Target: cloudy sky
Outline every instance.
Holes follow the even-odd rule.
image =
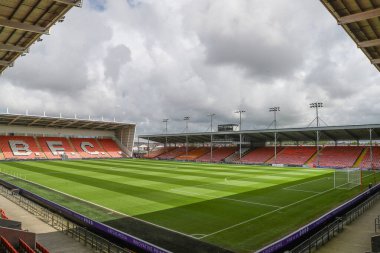
[[[0,109],[9,108],[10,112],[37,114],[60,115],[73,118],[74,112],[84,118],[89,116],[112,119],[115,114],[117,121],[137,122],[138,133],[161,133],[163,129],[162,118],[169,118],[169,132],[180,132],[184,130],[183,116],[191,116],[190,131],[205,131],[209,126],[208,113],[216,113],[215,123],[238,123],[238,116],[233,112],[238,109],[246,110],[243,120],[243,129],[267,128],[274,116],[267,111],[269,107],[280,106],[281,110],[278,116],[279,127],[305,127],[314,119],[314,111],[309,108],[309,103],[319,101],[325,105],[321,113],[322,119],[329,125],[380,123],[380,74],[353,42],[319,1],[313,0],[100,0],[84,0],[83,8],[73,8],[66,16],[65,21],[53,27],[49,36],[43,36],[43,41],[34,45],[27,56],[17,60],[14,68],[7,69],[0,79]]]

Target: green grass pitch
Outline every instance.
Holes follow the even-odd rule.
[[[282,168],[259,166],[191,163],[163,161],[122,159],[118,160],[47,161],[35,162],[0,162],[1,171],[42,185],[115,211],[115,212],[99,212],[78,201],[68,201],[55,192],[34,186],[2,174],[0,177],[99,221],[106,222],[124,214],[144,220],[237,252],[252,252],[307,223],[360,192],[360,187],[349,189],[334,189],[333,170],[324,169]],[[364,181],[369,182],[373,177],[365,175]]]

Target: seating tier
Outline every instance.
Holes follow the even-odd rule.
[[[246,163],[259,164],[267,162],[268,160],[274,156],[274,147],[261,147],[253,150],[248,153],[243,157],[241,159],[241,163]],[[281,146],[280,148],[279,146],[277,149],[277,154],[282,150]]]
[[[315,147],[294,146],[296,147],[285,147],[277,156],[275,160],[274,156],[268,163],[284,164],[289,165],[300,165],[298,166],[305,164],[313,155],[316,151],[316,147]]]
[[[61,137],[38,137],[37,139],[40,146],[42,150],[45,154],[48,159],[61,159],[61,156],[63,153],[67,155],[68,158],[73,159],[77,158],[75,159],[81,158],[81,157],[77,151],[73,149],[69,142],[67,138]]]
[[[34,138],[30,136],[0,136],[0,148],[2,152],[5,159],[15,159],[19,160],[30,159],[44,159],[46,158],[42,151],[39,148]]]
[[[122,158],[123,156],[123,152],[122,151],[116,142],[112,139],[98,139],[98,140],[100,144],[103,148],[111,157],[116,158]]]
[[[212,156],[212,161],[211,160],[211,152],[207,153],[202,156],[199,157],[196,161],[202,162],[220,162],[224,160],[227,157],[231,155],[236,152],[237,148],[235,147],[223,147],[219,148],[213,149]]]
[[[329,146],[324,148],[320,151],[319,158],[319,167],[330,167],[339,168],[352,167],[359,156],[363,150],[363,147],[355,146]],[[314,158],[312,162],[313,166],[317,166],[316,158]]]
[[[374,167],[375,168],[380,168],[380,147],[372,147],[372,159]],[[359,167],[362,168],[372,168],[371,163],[371,158],[370,149],[369,147]]]

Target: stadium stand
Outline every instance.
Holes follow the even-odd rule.
[[[300,166],[306,163],[316,152],[316,147],[295,146],[293,147],[285,147],[282,151],[277,154],[276,161],[274,157],[269,160],[268,163],[272,164],[274,163],[279,164],[294,165],[298,165]]]
[[[373,164],[374,168],[380,168],[380,147],[372,147],[372,156]],[[360,164],[359,167],[362,168],[372,168],[371,163],[371,156],[370,152],[369,147],[368,147],[363,159]]]
[[[179,156],[175,158],[176,160],[189,161],[194,161],[199,157],[204,155],[205,154],[210,152],[210,148],[208,147],[198,147],[200,148],[196,148],[190,151],[189,151],[187,155],[185,154]]]
[[[224,161],[227,163],[239,163],[240,157],[240,151],[237,147],[237,150],[231,155],[225,158]],[[241,153],[242,157],[251,151],[250,150],[249,148],[248,148],[242,148]]]
[[[169,152],[167,152],[163,154],[158,156],[157,158],[162,159],[173,159],[177,157],[185,154],[186,152],[186,147],[178,147]],[[188,153],[189,152],[194,148],[189,147],[188,149]]]
[[[259,164],[264,163],[271,159],[274,155],[274,147],[261,147],[253,150],[252,151],[247,153],[246,155],[242,157],[240,161],[241,163],[254,164]],[[280,151],[281,153],[282,148],[278,146],[277,151],[277,155]]]
[[[152,159],[157,157],[163,154],[171,151],[175,149],[174,147],[168,147],[166,148],[160,148],[150,151],[149,154],[145,154],[143,157],[148,159]]]
[[[352,167],[360,155],[364,148],[359,146],[328,146],[323,148],[320,152],[319,157],[319,167],[330,167],[339,168]],[[316,161],[317,158],[314,158],[311,163],[313,167],[317,166]]]
[[[221,147],[213,150],[212,159],[212,161],[211,160],[211,152],[210,152],[199,157],[196,161],[201,162],[221,162],[222,161],[229,156],[236,152],[237,148],[235,147]]]
[[[116,158],[121,158],[123,157],[123,153],[122,151],[116,142],[112,139],[97,139],[101,147],[102,146],[105,152],[106,151],[111,157]]]
[[[61,159],[61,156],[63,153],[66,154],[69,159],[75,159],[81,158],[81,157],[78,152],[76,152],[72,146],[70,144],[67,138],[61,137],[38,137],[37,140],[42,150],[48,159]]]
[[[79,153],[82,158],[103,158],[110,157],[110,155],[106,153],[104,149],[100,146],[96,140],[92,138],[70,138],[69,140],[72,144],[77,152]]]
[[[26,159],[46,159],[44,154],[39,148],[34,137],[28,136],[0,136],[0,148],[2,151],[5,159],[15,159],[19,160]]]

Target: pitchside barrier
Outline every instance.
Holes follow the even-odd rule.
[[[118,242],[120,244],[128,245],[134,249],[140,251],[156,253],[165,253],[170,252],[187,253],[190,248],[195,252],[214,253],[232,253],[232,251],[210,244],[189,236],[172,231],[135,219],[132,217],[125,217],[122,222],[124,225],[131,227],[134,232],[139,232],[140,235],[145,236],[142,240],[139,235],[134,236],[102,223],[98,222],[76,212],[39,196],[29,191],[19,187],[1,179],[0,180],[0,185],[17,192],[17,194],[37,203],[70,220],[77,224],[84,226],[88,229],[114,242]],[[146,241],[148,238],[152,243]],[[23,181],[32,184],[34,184],[28,181]],[[16,179],[22,180],[20,177]],[[161,246],[157,246],[159,242]]]
[[[74,220],[78,220],[90,227],[96,230],[101,231],[122,241],[130,245],[134,246],[147,252],[156,253],[166,253],[171,252],[157,246],[125,233],[117,230],[113,228],[101,223],[88,218],[87,217],[55,203],[41,197],[33,193],[0,179],[0,184],[4,185],[7,189],[17,189],[20,195],[30,199],[34,199],[41,203],[43,203],[47,206],[56,211],[61,215],[68,217],[70,217]]]
[[[310,237],[325,225],[330,222],[348,212],[356,206],[365,201],[380,191],[380,184],[377,184],[354,198],[348,201],[324,215],[294,232],[271,244],[257,251],[257,253],[270,253],[283,252],[296,245],[306,239]]]

